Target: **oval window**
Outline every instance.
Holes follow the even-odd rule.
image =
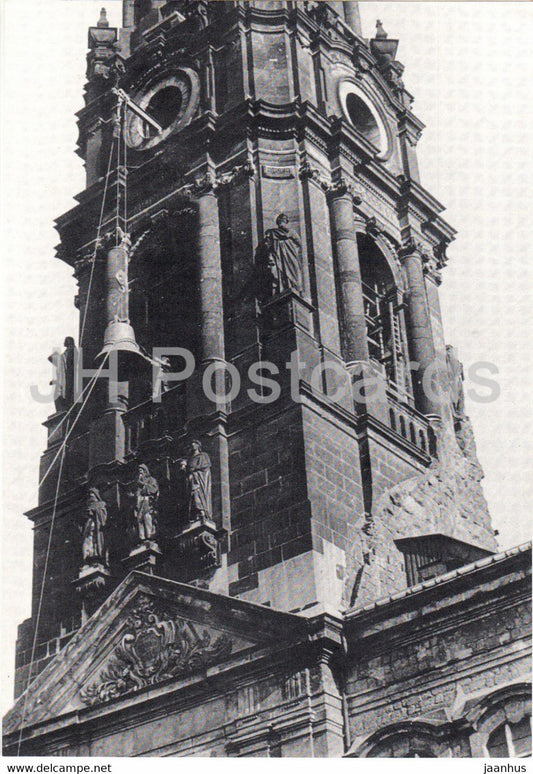
[[[388,134],[385,125],[376,109],[366,95],[352,82],[342,82],[339,88],[339,96],[343,112],[350,124],[369,142],[377,149],[377,155],[382,158],[387,154],[389,146]]]

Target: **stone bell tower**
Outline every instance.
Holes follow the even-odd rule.
[[[482,477],[462,396],[461,367],[443,335],[437,290],[454,230],[441,218],[442,205],[421,186],[415,152],[423,126],[412,111],[394,41],[379,22],[373,39],[362,38],[356,2],[207,2],[203,0],[124,0],[122,30],[110,28],[105,12],[90,31],[85,105],[78,114],[80,153],[88,182],[75,207],[58,219],[59,258],[73,267],[79,286],[80,327],[75,354],[60,355],[56,412],[46,421],[50,438],[42,459],[39,505],[28,514],[35,526],[33,616],[21,626],[17,654],[17,691],[37,673],[133,569],[287,612],[343,608],[390,594],[491,553],[496,547],[480,483]]]

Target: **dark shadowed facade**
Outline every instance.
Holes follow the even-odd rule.
[[[393,41],[378,22],[374,39],[363,39],[356,2],[244,2],[189,0],[123,0],[123,29],[110,28],[105,13],[90,31],[85,105],[78,115],[80,152],[88,179],[75,207],[58,219],[58,257],[73,268],[78,284],[79,335],[56,355],[56,411],[46,421],[49,439],[41,461],[39,505],[27,514],[34,526],[33,615],[20,626],[16,660],[16,703],[3,722],[6,755],[129,755],[431,757],[522,757],[530,754],[530,545],[498,553],[463,395],[461,366],[443,334],[437,291],[454,231],[441,217],[443,207],[420,184],[415,151],[423,126],[413,113]]]

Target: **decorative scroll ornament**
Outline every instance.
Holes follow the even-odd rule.
[[[307,159],[306,159],[301,162],[299,169],[299,178],[303,181],[312,180],[318,184],[323,191],[327,191],[330,183],[319,169],[310,165]]]
[[[141,690],[149,686],[203,669],[229,656],[232,649],[232,642],[224,633],[215,638],[206,630],[200,633],[200,627],[184,619],[164,614],[156,610],[151,599],[143,595],[127,620],[127,629],[115,649],[110,662],[96,681],[80,690],[81,701],[90,706]]]
[[[325,189],[328,199],[349,195],[351,197],[354,204],[360,204],[363,200],[362,192],[363,191],[341,177],[328,184]]]
[[[345,180],[342,176],[332,180],[325,177],[319,169],[312,167],[306,159],[300,164],[299,171],[300,180],[304,181],[311,180],[315,181],[326,194],[328,198],[333,198],[346,195],[347,193],[351,197],[354,204],[360,204],[363,200],[363,193],[362,189]]]
[[[448,239],[443,240],[431,250],[426,246],[420,242],[416,241],[410,236],[397,251],[398,258],[402,263],[410,256],[417,254],[422,264],[424,274],[428,275],[439,285],[441,281],[441,271],[447,264],[446,249],[449,243]]]
[[[408,238],[404,240],[401,246],[399,247],[397,252],[399,260],[402,262],[408,257],[416,253],[423,259],[425,252],[423,245],[419,242],[414,240],[412,237],[408,237]]]
[[[382,225],[378,221],[374,215],[366,219],[365,227],[366,233],[370,236],[375,238],[381,234],[383,230]]]
[[[177,538],[176,543],[176,554],[182,570],[181,580],[185,582],[191,582],[207,574],[211,574],[220,564],[220,543],[223,533],[213,522],[209,521],[204,523],[198,522],[185,528]]]
[[[230,186],[244,180],[253,178],[256,174],[256,170],[254,164],[248,160],[245,164],[233,167],[229,172],[218,175],[216,179],[216,184],[215,188],[220,188],[226,186]]]
[[[211,169],[204,175],[195,179],[193,182],[185,186],[182,190],[185,195],[190,198],[195,198],[211,192],[215,193],[220,189],[229,186],[235,185],[247,179],[253,178],[256,174],[256,170],[254,164],[250,161],[241,165],[237,165],[228,171],[217,175]]]

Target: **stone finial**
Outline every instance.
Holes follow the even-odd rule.
[[[100,15],[100,17],[97,23],[97,27],[100,28],[105,28],[109,27],[109,22],[107,18],[107,12],[105,8],[101,8]]]
[[[385,39],[388,37],[388,33],[384,30],[383,25],[383,23],[378,19],[376,22],[376,30],[377,28],[376,37],[378,39]]]

